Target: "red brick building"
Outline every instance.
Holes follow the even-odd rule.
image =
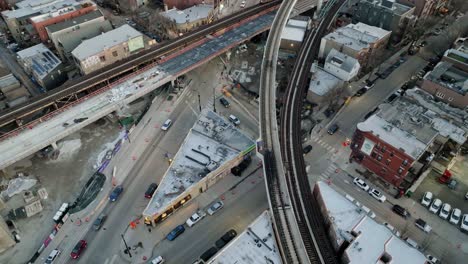
[[[75,18],[91,12],[96,10],[96,5],[86,2],[81,5],[73,7],[67,7],[60,10],[60,9],[50,13],[37,16],[30,18],[30,22],[32,26],[33,26],[42,42],[45,43],[49,40],[49,37],[46,30],[46,26],[47,26]]]

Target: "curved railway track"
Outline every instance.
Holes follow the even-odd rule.
[[[202,26],[197,30],[169,42],[163,43],[157,46],[141,52],[90,74],[79,78],[63,86],[39,96],[25,103],[9,109],[0,113],[0,127],[10,124],[20,119],[44,109],[52,105],[61,100],[69,102],[72,96],[84,91],[95,91],[111,85],[120,78],[129,75],[142,68],[155,65],[166,59],[166,56],[185,47],[205,39],[207,35],[214,34],[222,30],[228,29],[241,21],[246,20],[255,15],[276,8],[280,5],[281,0],[275,0],[246,9],[242,12],[233,14],[214,23]],[[55,108],[62,106],[56,105]]]

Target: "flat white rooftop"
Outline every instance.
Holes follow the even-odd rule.
[[[350,240],[350,244],[346,249],[344,253],[348,256],[352,264],[367,264],[384,263],[379,259],[385,254],[391,257],[391,263],[401,263],[422,264],[426,263],[426,258],[421,252],[407,244],[407,243],[395,235],[386,227],[367,216],[366,212],[342,195],[337,192],[324,182],[318,181],[317,187],[323,200],[326,211],[329,213],[328,217],[333,223],[333,227],[340,245],[345,239]],[[354,236],[350,233],[357,234]]]
[[[342,80],[341,80],[337,77],[329,73],[322,69],[318,68],[317,69],[316,71],[313,75],[309,84],[309,91],[310,91],[317,95],[322,96],[326,95],[329,92],[335,88],[342,84]]]
[[[333,32],[329,34],[324,37],[325,39],[339,43],[344,45],[354,50],[359,51],[366,48],[369,48],[371,44],[376,42],[385,37],[390,35],[392,32],[388,31],[361,23],[355,24],[350,24],[344,27],[339,28]]]
[[[176,197],[226,162],[232,159],[254,144],[253,140],[249,138],[228,121],[210,110],[204,110],[188,134],[185,140],[160,183],[158,188],[143,213],[146,216],[152,216],[161,213],[159,210],[164,209]]]
[[[207,264],[235,264],[250,263],[254,264],[258,263],[281,264],[281,259],[277,249],[270,216],[269,211],[265,211],[243,232],[227,246],[211,259]]]
[[[179,10],[175,8],[169,10],[164,12],[160,12],[162,13],[160,14],[172,20],[177,24],[179,24],[190,23],[198,20],[207,18],[212,11],[213,9],[213,5],[205,4],[199,4],[201,5],[196,5],[189,8],[183,10]]]
[[[290,40],[300,42],[302,42],[306,31],[307,29],[308,22],[303,20],[300,20],[290,19],[286,25],[282,32],[281,39]]]

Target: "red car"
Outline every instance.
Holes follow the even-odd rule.
[[[80,240],[75,246],[72,251],[70,255],[72,259],[78,259],[84,249],[86,248],[87,244],[88,243],[84,240]]]

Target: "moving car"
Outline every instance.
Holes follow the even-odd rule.
[[[223,208],[224,204],[222,201],[218,201],[211,205],[207,211],[209,215],[213,215],[214,214],[218,211]]]
[[[151,264],[161,264],[165,262],[165,259],[161,256],[159,256],[157,257],[151,261]]]
[[[415,223],[416,227],[420,228],[422,230],[426,233],[430,233],[432,229],[425,221],[420,218],[415,221]]]
[[[97,231],[98,230],[99,230],[107,217],[105,214],[101,214],[94,222],[93,225],[93,229]]]
[[[460,227],[462,231],[468,233],[468,214],[464,214],[461,220],[461,224]]]
[[[421,200],[421,204],[426,207],[428,207],[431,203],[433,198],[433,194],[430,192],[425,192]]]
[[[435,214],[437,214],[437,213],[439,210],[442,204],[442,201],[439,199],[435,199],[432,203],[430,207],[429,206],[429,211]]]
[[[331,125],[328,130],[328,134],[332,135],[338,131],[339,127],[336,123],[332,125]]]
[[[147,189],[145,193],[145,198],[151,199],[158,186],[156,183],[151,183]]]
[[[45,262],[45,264],[49,264],[53,263],[56,258],[60,255],[61,251],[57,249],[56,249],[52,250],[52,251],[47,258]]]
[[[183,225],[179,225],[173,229],[166,237],[169,241],[173,241],[175,239],[181,234],[185,231],[185,229]]]
[[[355,96],[359,97],[366,93],[368,89],[367,89],[363,87],[364,88],[360,88],[355,94]]]
[[[186,222],[186,224],[190,227],[191,227],[197,223],[207,215],[202,211],[200,211],[198,212],[193,214]]]
[[[454,208],[451,213],[449,220],[450,223],[453,224],[458,225],[459,221],[460,223],[461,214],[461,210],[457,208]]]
[[[406,219],[407,218],[410,216],[409,212],[403,207],[399,205],[395,204],[392,208],[392,211]]]
[[[240,125],[240,120],[235,116],[231,114],[228,118],[230,122],[231,122],[235,125],[237,126]]]
[[[119,186],[116,186],[112,192],[109,197],[109,200],[112,202],[116,201],[122,192],[123,191],[123,187],[121,185],[117,185]]]
[[[229,101],[223,97],[219,99],[220,103],[226,108],[228,108],[230,105]]]
[[[448,218],[451,211],[451,207],[450,204],[446,203],[444,203],[441,208],[440,212],[439,213],[439,217],[440,217],[445,220]]]
[[[357,177],[353,180],[353,183],[359,187],[360,188],[367,192],[370,188],[365,181]]]
[[[171,119],[167,119],[161,127],[161,130],[166,131],[170,128],[172,124],[172,120]]]
[[[70,255],[72,259],[76,259],[80,257],[81,254],[86,247],[87,246],[87,242],[84,240],[80,240],[75,246],[72,251]]]
[[[376,199],[381,202],[385,202],[386,201],[386,197],[379,191],[377,189],[371,188],[373,189],[369,190],[369,194]]]

